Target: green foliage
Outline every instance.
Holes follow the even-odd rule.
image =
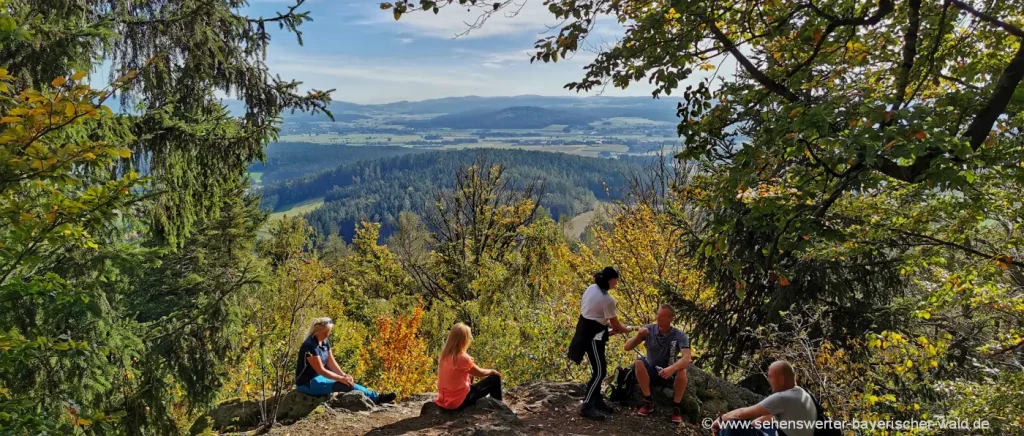
[[[327,93],[296,94],[297,83],[270,77],[262,60],[269,40],[265,26],[274,23],[293,32],[310,17],[294,7],[271,19],[240,16],[236,2],[83,2],[56,0],[42,2],[5,1],[0,21],[0,99],[0,299],[0,433],[85,433],[170,434],[180,432],[197,414],[210,406],[219,390],[240,318],[236,298],[260,284],[262,272],[252,245],[263,215],[247,192],[243,171],[274,135],[277,116],[285,108],[320,110],[330,98]],[[82,83],[94,66],[108,62],[113,79],[109,88],[97,91]],[[229,118],[214,92],[232,92],[247,103],[243,118]],[[126,112],[116,115],[103,104],[115,94]]]
[[[559,32],[537,41],[535,61],[554,62],[580,49],[599,17],[614,15],[625,28],[624,39],[596,55],[582,79],[566,86],[580,92],[608,85],[625,88],[644,79],[655,85],[654,97],[683,91],[678,130],[687,146],[678,158],[696,163],[664,204],[674,214],[681,239],[717,292],[695,326],[696,339],[719,352],[711,357],[719,371],[742,362],[765,344],[750,334],[758,327],[776,325],[786,334],[807,333],[846,353],[844,369],[881,365],[886,371],[851,370],[856,377],[868,372],[874,381],[837,377],[825,385],[832,390],[881,388],[885,395],[861,392],[866,400],[850,407],[851,416],[891,416],[892,410],[882,412],[869,394],[889,404],[917,402],[931,414],[974,412],[1010,430],[1015,423],[1003,411],[1014,405],[996,388],[988,410],[960,400],[1001,379],[1015,385],[1021,370],[1024,318],[1020,289],[1024,240],[1019,192],[1024,191],[1024,149],[1020,140],[1024,48],[1020,2],[877,2],[729,1],[622,2],[559,0],[546,3],[554,18],[564,21]],[[820,313],[819,324],[795,330],[781,315],[795,303],[797,312]],[[894,348],[852,354],[863,340],[895,337]],[[513,4],[488,5],[466,1],[457,4],[480,8],[480,23]],[[930,353],[939,366],[926,377],[906,377]],[[425,9],[409,0],[391,4],[398,16]]]

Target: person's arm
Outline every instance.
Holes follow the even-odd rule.
[[[649,333],[649,331],[647,328],[643,328],[636,335],[625,342],[624,347],[624,351],[631,351],[636,348],[639,344],[645,340]]]
[[[608,318],[611,329],[611,335],[629,332],[628,330],[619,320],[617,314],[617,304],[615,300],[609,297],[604,310],[605,314],[604,318]]]
[[[772,415],[764,406],[758,404],[752,406],[736,409],[725,414],[720,419],[724,421],[737,420],[749,420],[761,418],[765,415]]]
[[[614,335],[629,332],[629,329],[626,329],[626,325],[619,321],[618,320],[618,316],[615,316],[608,320],[611,325],[611,334]]]
[[[470,375],[477,378],[480,378],[492,375],[496,375],[500,377],[500,373],[496,370],[492,369],[483,369],[479,367],[474,364],[470,369],[469,372]]]
[[[352,386],[354,383],[354,378],[350,375],[346,374],[343,370],[341,370],[333,354],[333,350],[329,351],[328,368],[331,371],[337,374],[343,378],[342,383]]]
[[[307,361],[317,374],[327,378],[344,384],[351,385],[346,378],[325,368],[319,357],[314,355],[307,357]]]
[[[344,376],[345,374],[340,368],[333,354],[333,349],[329,353],[329,357],[327,367],[329,370],[339,375]]]
[[[688,367],[692,362],[692,354],[690,348],[686,348],[681,350],[681,356],[676,362],[676,363],[665,369],[669,370],[671,374],[673,374]]]

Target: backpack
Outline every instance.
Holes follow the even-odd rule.
[[[827,426],[822,428],[816,428],[813,434],[815,436],[842,436],[842,433],[840,429],[828,427]],[[832,420],[825,414],[822,406],[815,397],[811,395],[812,400],[816,409],[817,419],[818,422],[828,422]]]
[[[611,384],[611,391],[608,397],[611,401],[617,402],[621,404],[627,404],[632,402],[638,385],[635,375],[635,371],[633,366],[619,368],[616,372],[616,376]]]

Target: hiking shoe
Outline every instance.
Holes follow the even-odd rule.
[[[671,417],[671,421],[674,423],[679,424],[683,422],[683,419],[681,415],[681,411],[679,407],[674,407],[672,408]]]
[[[589,419],[597,421],[603,421],[606,416],[599,412],[594,406],[589,405],[585,405],[579,409],[579,416]]]
[[[379,394],[375,403],[377,405],[393,403],[396,400],[397,396],[395,393],[383,393]]]
[[[608,404],[602,399],[595,402],[595,407],[599,412],[610,415],[615,413],[615,409]]]
[[[637,414],[641,416],[647,416],[651,414],[655,411],[655,406],[653,401],[644,401],[640,407],[637,411]]]

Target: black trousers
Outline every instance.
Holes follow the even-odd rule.
[[[483,378],[478,382],[471,386],[468,394],[459,407],[459,409],[472,405],[479,399],[489,396],[499,401],[502,401],[502,389],[500,376],[496,375],[490,375]]]
[[[607,331],[601,340],[592,339],[590,345],[586,350],[586,355],[591,367],[592,374],[586,386],[586,395],[584,401],[584,407],[589,407],[603,400],[601,389],[601,385],[607,374],[607,361],[605,353],[607,338]]]

